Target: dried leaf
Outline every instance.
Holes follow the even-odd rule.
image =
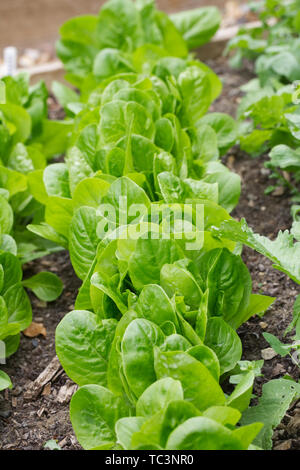
[[[42,335],[43,335],[45,338],[47,334],[45,326],[41,323],[32,322],[30,326],[26,329],[23,332],[25,336],[32,338]]]

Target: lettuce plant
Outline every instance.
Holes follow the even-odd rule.
[[[30,324],[32,320],[32,311],[30,301],[24,287],[30,288],[36,294],[39,299],[46,301],[51,301],[56,299],[62,292],[62,284],[59,278],[55,275],[51,273],[41,273],[29,279],[22,280],[23,275],[20,261],[12,252],[0,250],[0,341],[5,343],[5,351],[0,350],[2,359],[11,355],[17,350],[20,339],[20,332],[27,328]]]
[[[68,127],[64,126],[64,133],[48,146],[47,142],[54,128],[58,129],[65,124],[52,122],[47,119],[47,98],[48,94],[44,83],[40,82],[33,87],[29,87],[29,79],[27,75],[21,74],[15,77],[4,77],[1,81],[2,87],[5,91],[4,103],[0,104],[0,323],[1,361],[12,355],[18,348],[20,340],[20,332],[27,328],[32,320],[32,309],[25,287],[33,290],[40,299],[47,301],[55,300],[62,293],[62,283],[58,277],[50,273],[41,273],[23,281],[22,264],[36,258],[57,250],[57,246],[52,243],[40,239],[26,230],[26,224],[33,219],[40,220],[43,214],[43,206],[34,199],[31,190],[35,172],[43,171],[47,163],[47,158],[64,151]],[[5,373],[1,371],[1,390],[12,385]]]
[[[12,235],[16,242],[19,257],[25,262],[48,253],[56,249],[53,244],[43,243],[23,228],[33,219],[38,220],[43,217],[43,207],[34,197],[34,183],[37,174],[43,171],[47,164],[48,159],[65,152],[67,137],[70,130],[70,123],[66,122],[50,121],[47,117],[47,101],[48,93],[45,85],[42,81],[33,87],[29,86],[29,77],[25,74],[21,74],[15,77],[5,77],[1,80],[5,94],[4,104],[0,104],[0,176],[1,212],[10,226],[4,233]]]
[[[220,156],[233,144],[236,138],[236,124],[229,116],[216,113],[204,116],[215,96],[207,94],[210,88],[209,77],[215,78],[215,74],[201,70],[201,64],[188,66],[183,60],[179,64],[184,72],[173,78],[174,83],[170,88],[168,75],[164,79],[152,74],[148,79],[139,74],[119,75],[113,77],[90,95],[90,100],[76,116],[71,145],[68,150],[66,160],[66,167],[55,167],[66,180],[65,191],[52,189],[52,194],[57,196],[59,191],[64,197],[71,197],[78,183],[84,178],[91,177],[100,172],[116,177],[127,175],[146,188],[151,200],[161,199],[157,175],[164,171],[170,171],[180,178],[201,178],[208,191],[211,184],[218,184],[219,194],[212,197],[231,211],[238,201],[240,190],[239,177],[228,171],[218,160]],[[166,66],[177,59],[170,58]],[[205,94],[205,101],[200,100]],[[172,74],[171,68],[167,73]]]
[[[10,379],[6,373],[0,370],[0,391],[7,389],[12,387],[12,384]]]
[[[234,220],[224,221],[219,228],[213,229],[214,235],[222,239],[228,239],[232,241],[242,243],[246,245],[270,259],[274,263],[273,267],[287,274],[291,279],[300,285],[300,246],[298,224],[293,225],[291,231],[280,231],[277,238],[274,241],[255,233],[247,224],[244,219],[239,222]]]
[[[188,48],[197,46],[208,40],[216,30],[220,20],[219,15],[214,8],[198,9],[192,13],[185,12],[174,15],[170,19],[163,13],[156,10],[152,1],[125,2],[111,0],[102,7],[98,17],[81,17],[68,21],[61,29],[61,38],[56,49],[68,72],[67,78],[81,90],[80,97],[66,87],[55,83],[53,89],[68,114],[74,118],[74,126],[66,161],[67,169],[59,169],[69,181],[69,189],[62,195],[69,197],[83,178],[94,176],[98,171],[117,177],[128,175],[146,188],[151,200],[159,200],[157,174],[163,171],[171,171],[181,178],[201,178],[205,183],[214,184],[218,183],[219,191],[218,201],[228,210],[232,210],[238,200],[240,189],[238,177],[225,169],[218,160],[237,140],[236,125],[233,119],[222,113],[206,114],[211,104],[220,94],[222,87],[220,80],[211,69],[188,54]],[[120,10],[124,17],[120,20]]]
[[[272,170],[271,178],[276,180],[276,184],[269,187],[266,192],[274,191],[277,183],[286,186],[294,197],[294,201],[299,201],[299,130],[300,126],[299,119],[298,81],[300,80],[299,53],[300,30],[299,1],[284,2],[276,0],[260,2],[259,9],[262,26],[248,32],[241,30],[239,34],[229,42],[228,50],[238,49],[237,55],[233,59],[233,63],[239,63],[243,57],[255,59],[255,72],[258,78],[251,81],[241,89],[247,93],[239,106],[238,115],[240,122],[240,145],[243,150],[255,156],[270,152],[270,161],[265,165]],[[267,23],[271,19],[276,21],[271,24]]]
[[[84,17],[72,20],[64,25],[61,31],[63,37],[57,49],[69,47],[69,60],[64,63],[70,72],[81,74],[87,80],[80,80],[80,97],[69,89],[56,83],[53,88],[66,111],[75,121],[65,162],[48,166],[35,180],[35,198],[46,206],[44,222],[29,226],[30,230],[64,247],[69,246],[71,220],[76,211],[82,206],[90,205],[94,210],[110,196],[109,186],[118,187],[117,178],[127,177],[145,191],[148,203],[162,200],[167,203],[183,202],[189,198],[205,199],[219,204],[230,212],[237,204],[240,192],[240,179],[223,166],[219,159],[236,140],[236,123],[231,117],[220,113],[207,113],[211,104],[221,91],[221,83],[217,76],[205,65],[195,60],[186,53],[179,56],[169,49],[170,43],[166,42],[164,48],[157,48],[155,36],[152,43],[134,42],[130,35],[135,29],[127,31],[120,50],[118,40],[109,49],[101,47],[102,35],[98,44],[100,52],[96,55],[92,73],[90,63],[84,71],[79,66],[85,58],[80,47],[71,55],[81,25],[85,33],[83,41],[89,40],[92,29],[90,21],[95,23],[99,20]],[[155,12],[152,2],[121,2],[125,13],[142,6],[154,12],[154,17],[166,17]],[[116,10],[120,2],[111,0],[101,9],[100,18],[109,16],[116,22]],[[160,29],[167,38],[171,31],[185,43],[176,27],[168,19]],[[97,237],[92,236],[93,253],[97,244]],[[204,23],[199,19],[195,23],[195,30]],[[123,46],[126,50],[126,65],[130,62],[131,66],[126,68]],[[201,11],[197,11],[194,20],[201,17]],[[96,221],[90,209],[88,217]],[[183,15],[185,25],[188,17]]]
[[[219,27],[221,20],[220,12],[215,8],[200,8],[195,10],[174,14],[170,17],[161,11],[157,10],[152,0],[139,0],[135,2],[128,0],[110,0],[103,5],[98,16],[87,15],[69,20],[60,29],[61,38],[57,44],[57,54],[64,64],[67,71],[67,79],[77,87],[81,88],[88,82],[120,73],[134,72],[134,67],[130,55],[135,52],[134,63],[139,64],[141,57],[146,53],[150,63],[152,57],[174,56],[181,58],[187,58],[189,48],[195,48],[209,41]]]
[[[3,362],[7,356],[8,357],[15,353],[18,348],[20,340],[20,333],[30,325],[32,320],[32,311],[30,301],[24,287],[31,289],[39,299],[46,301],[51,301],[56,299],[61,293],[63,288],[62,283],[58,277],[51,273],[40,273],[26,280],[22,280],[23,275],[22,270],[22,264],[20,259],[17,255],[18,251],[16,241],[10,234],[13,224],[14,216],[12,208],[6,198],[7,192],[5,189],[0,196],[0,358]],[[0,370],[0,390],[12,386],[5,373]]]
[[[185,399],[185,395],[191,395],[188,386],[192,384],[190,380],[183,386],[183,377],[192,373],[189,379],[204,378],[212,385],[208,378],[207,370],[201,368],[201,363],[187,353],[170,352],[161,354],[157,351],[156,367],[159,371],[161,361],[167,360],[169,365],[175,364],[177,360],[182,362],[181,367],[177,366],[173,376],[181,379],[164,376],[165,372],[158,373],[161,378],[149,386],[139,398],[133,412],[120,397],[115,395],[107,389],[98,385],[87,385],[80,388],[73,397],[71,404],[71,418],[78,437],[84,448],[89,449],[111,449],[113,446],[127,450],[160,450],[164,449],[181,450],[246,450],[261,428],[260,422],[240,427],[235,427],[241,413],[235,408],[223,405],[225,398],[220,389],[212,387],[211,392],[210,406],[200,409],[194,404],[198,398],[202,400],[201,394],[197,397]],[[94,410],[88,417],[83,410],[87,410],[92,401]]]
[[[58,277],[51,273],[40,273],[26,280],[22,280],[23,275],[22,270],[22,264],[20,259],[16,241],[11,235],[11,231],[13,224],[14,216],[12,208],[7,199],[7,192],[5,189],[0,196],[0,359],[3,361],[7,357],[11,356],[18,348],[20,340],[20,332],[27,328],[31,324],[32,318],[32,311],[30,301],[24,287],[31,289],[39,299],[46,301],[51,301],[56,299],[61,293],[63,288],[62,283]],[[4,372],[0,371],[0,389],[11,387],[11,383]]]
[[[205,318],[205,309],[198,310],[196,330],[181,315],[180,299],[170,299],[160,285],[147,284],[118,323],[115,319],[101,319],[91,312],[77,310],[67,315],[58,326],[56,334],[56,346],[58,356],[69,376],[81,386],[72,399],[71,408],[71,420],[80,443],[87,449],[105,449],[120,445],[125,449],[246,449],[261,429],[261,424],[257,423],[245,428],[232,428],[240,419],[242,411],[248,407],[255,374],[251,371],[243,377],[230,396],[226,397],[219,384],[220,375],[234,367],[241,356],[241,343],[235,331],[220,317]],[[185,429],[195,435],[193,439],[185,438]],[[78,350],[82,353],[78,361]]]
[[[254,378],[261,371],[251,367],[241,368],[237,375],[236,368],[240,362],[242,350],[235,328],[254,314],[261,314],[274,299],[251,294],[250,277],[240,259],[226,248],[205,249],[197,253],[198,261],[184,258],[182,247],[176,247],[176,240],[118,239],[109,235],[99,245],[90,282],[90,300],[85,285],[77,298],[77,309],[83,308],[85,303],[91,301],[96,313],[85,310],[76,310],[68,314],[60,323],[56,332],[56,349],[60,360],[67,373],[80,387],[71,401],[71,420],[77,436],[82,446],[87,449],[121,448],[126,449],[247,449],[254,439],[259,447],[270,448],[272,430],[277,426],[291,402],[300,395],[298,385],[289,380],[274,381],[265,391],[259,405],[248,412]],[[220,385],[228,373],[235,374],[235,388],[229,397],[224,394]],[[276,413],[270,413],[269,402],[278,395]],[[238,421],[248,426],[234,428]],[[238,309],[232,318],[233,304]],[[258,422],[264,423],[263,431]]]
[[[11,253],[2,251],[0,254],[0,305],[1,312],[0,335],[0,340],[5,343],[5,357],[12,355],[18,349],[20,338],[20,332],[30,325],[32,318],[32,313],[30,301],[22,284],[22,271],[20,261]],[[1,355],[4,353],[1,350]]]
[[[218,419],[209,408],[216,407],[216,413],[222,412],[219,407],[225,406],[224,413],[235,413],[237,424],[241,412],[248,407],[255,375],[252,371],[242,377],[232,394],[227,399],[219,384],[220,378],[236,367],[241,358],[241,342],[234,330],[252,315],[263,313],[275,299],[251,294],[251,278],[240,257],[232,253],[235,244],[219,244],[210,236],[210,227],[226,218],[226,211],[213,203],[203,201],[206,213],[203,248],[194,252],[185,250],[185,240],[177,241],[175,236],[168,239],[145,237],[147,214],[142,215],[137,228],[134,220],[130,224],[132,231],[141,230],[140,237],[132,239],[122,238],[122,225],[108,232],[94,249],[87,249],[86,240],[75,225],[90,211],[87,206],[79,208],[73,217],[70,236],[74,248],[72,262],[79,275],[85,274],[84,269],[89,262],[90,268],[76,301],[77,310],[67,315],[58,326],[56,334],[56,350],[62,364],[69,376],[82,387],[72,400],[71,415],[74,428],[81,443],[86,448],[110,448],[118,444],[128,448],[186,449],[187,444],[179,441],[183,428],[178,428],[176,445],[167,435],[160,437],[160,412],[145,421],[138,407],[138,402],[149,387],[160,387],[160,379],[169,378],[180,381],[184,393],[180,396],[195,406],[194,414],[185,415],[178,425],[198,416],[212,416],[213,420],[188,421],[186,425],[194,424],[200,433],[191,448],[238,449],[247,448],[261,428],[259,424],[253,425],[236,441],[232,435],[226,445],[218,433],[227,429],[215,428]],[[107,200],[113,201],[123,185],[134,200],[146,201],[147,197],[137,185],[123,176],[112,185]],[[96,217],[97,225],[90,228],[102,234],[103,220],[100,209],[98,219],[94,208],[90,213],[90,222]],[[113,411],[108,418],[102,404],[108,400]],[[93,404],[93,415],[85,415],[86,401]],[[123,424],[134,427],[125,440]],[[175,412],[177,402],[164,410],[167,414]],[[164,219],[159,227],[150,227],[154,232],[164,231]],[[206,442],[204,436],[211,428],[213,435],[212,440]],[[150,431],[151,425],[157,434],[155,439]],[[189,404],[180,403],[183,409],[190,408]],[[135,413],[138,419],[128,419]],[[95,239],[90,233],[89,240]],[[93,250],[96,256],[92,261]]]
[[[299,44],[300,22],[299,9],[300,5],[299,0],[286,1],[278,0],[264,0],[258,3],[257,11],[261,21],[261,26],[250,30],[242,28],[237,36],[232,39],[228,45],[228,51],[237,50],[236,54],[231,61],[234,66],[240,66],[243,58],[255,60],[255,70],[260,80],[262,86],[269,82],[274,83],[278,81],[285,83],[300,79],[299,52]]]

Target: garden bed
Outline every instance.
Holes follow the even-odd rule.
[[[55,438],[63,449],[79,449],[69,418],[69,398],[68,391],[75,389],[64,372],[58,368],[51,379],[42,388],[38,396],[28,393],[28,385],[35,381],[55,357],[54,339],[56,326],[66,313],[73,309],[78,287],[80,283],[73,271],[67,252],[62,252],[28,264],[24,267],[25,278],[41,270],[49,270],[61,276],[65,287],[63,294],[57,301],[45,304],[32,297],[33,321],[44,325],[46,329],[46,337],[41,336],[29,338],[22,335],[20,348],[3,369],[10,375],[15,386],[12,391],[6,390],[0,402],[0,441],[3,449],[42,449],[46,441]],[[296,286],[287,276],[273,269],[269,260],[245,248],[243,257],[252,275],[254,292],[274,296],[278,299],[263,319],[256,317],[243,325],[239,330],[244,352],[243,359],[258,360],[262,358],[262,351],[268,347],[261,333],[267,331],[282,339],[283,332],[291,321],[293,304],[297,294]],[[239,205],[232,215],[238,218],[245,217],[253,230],[274,239],[278,231],[288,229],[291,225],[289,195],[284,193],[278,196],[264,195],[264,191],[269,185],[268,171],[264,167],[264,157],[255,160],[244,154],[238,149],[234,147],[225,158],[226,164],[242,177],[242,193]],[[224,81],[223,95],[213,104],[213,111],[225,112],[234,116],[240,97],[240,86],[251,78],[251,70],[233,72],[228,66],[224,58],[208,63]],[[299,423],[300,419],[300,403],[296,403],[274,434],[274,449],[300,449]],[[263,382],[288,374],[299,381],[299,369],[288,359],[277,356],[266,361],[263,370],[264,378],[257,378],[254,393],[260,393]],[[52,117],[58,117],[61,110],[52,102]]]

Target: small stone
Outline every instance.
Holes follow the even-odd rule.
[[[269,169],[265,168],[261,168],[260,172],[262,176],[269,176],[271,172]]]
[[[269,289],[269,293],[271,296],[275,296],[278,295],[279,291],[279,289],[275,287],[276,288],[273,288]]]
[[[264,360],[270,360],[274,358],[278,354],[271,348],[266,348],[261,351],[261,355]]]
[[[282,196],[285,192],[285,188],[281,186],[277,187],[272,193],[272,196],[277,197],[278,197]]]
[[[262,322],[259,323],[259,325],[260,325],[262,329],[266,329],[268,326],[268,324],[267,323],[262,321]]]
[[[36,300],[35,303],[36,306],[40,308],[46,308],[47,306],[47,302],[38,300]]]
[[[276,364],[276,365],[273,370],[272,373],[272,377],[275,377],[280,375],[286,373],[286,371],[282,364]]]
[[[38,338],[34,338],[33,340],[32,338],[32,345],[35,349],[36,348],[39,346],[39,340]]]
[[[36,317],[33,319],[37,322],[43,322],[43,317]]]

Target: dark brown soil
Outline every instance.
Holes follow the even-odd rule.
[[[54,336],[56,326],[63,316],[73,308],[77,290],[80,284],[73,271],[66,251],[26,265],[25,276],[47,269],[59,274],[64,282],[65,289],[60,299],[55,302],[45,305],[32,296],[34,321],[44,323],[48,337],[28,338],[22,335],[20,350],[8,362],[4,369],[11,377],[15,388],[0,395],[0,446],[4,449],[42,449],[45,442],[51,439],[57,439],[63,449],[80,449],[75,437],[69,419],[69,403],[58,404],[57,396],[61,387],[70,382],[65,374],[60,375],[47,391],[34,400],[26,401],[24,397],[25,386],[36,378],[45,368],[55,355]],[[243,257],[252,275],[254,292],[278,297],[264,318],[254,318],[241,327],[239,332],[244,348],[244,359],[251,360],[261,359],[261,351],[269,346],[261,335],[265,330],[282,338],[283,333],[291,320],[293,304],[299,289],[296,285],[283,274],[273,269],[269,261],[249,249],[244,249]],[[264,191],[270,183],[267,172],[264,167],[264,158],[254,160],[234,148],[226,157],[227,165],[240,174],[243,184],[240,202],[234,213],[237,218],[245,217],[251,227],[257,232],[274,238],[279,230],[290,228],[291,224],[289,195],[284,193],[281,197],[265,196]],[[251,78],[251,71],[247,70],[235,72],[229,69],[224,60],[221,59],[211,65],[224,81],[224,92],[212,109],[234,115],[240,96],[239,86]],[[289,449],[300,449],[300,407],[298,403],[288,413],[274,435],[274,448]],[[255,393],[260,393],[262,384],[268,380],[289,374],[295,379],[299,379],[299,369],[288,359],[277,356],[271,360],[266,361],[263,369],[264,377],[256,380]],[[56,109],[53,114],[60,111]]]
[[[29,338],[22,335],[20,348],[15,355],[8,359],[7,364],[3,369],[8,373],[12,380],[14,387],[12,391],[6,391],[0,402],[0,448],[7,449],[41,449],[46,441],[53,439],[63,442],[64,448],[80,448],[74,436],[69,418],[68,403],[59,404],[56,398],[61,387],[70,381],[65,374],[60,375],[56,381],[52,384],[48,395],[41,395],[36,399],[28,401],[24,396],[27,384],[35,380],[38,376],[47,366],[55,356],[55,349],[54,338],[56,326],[66,313],[73,309],[77,291],[81,283],[74,273],[67,252],[63,251],[57,254],[48,256],[41,260],[28,263],[25,267],[24,274],[25,278],[43,270],[51,271],[60,276],[65,286],[63,294],[57,301],[47,304],[38,300],[35,296],[31,296],[33,311],[33,321],[44,324],[47,332],[46,339],[41,335],[37,338]]]

